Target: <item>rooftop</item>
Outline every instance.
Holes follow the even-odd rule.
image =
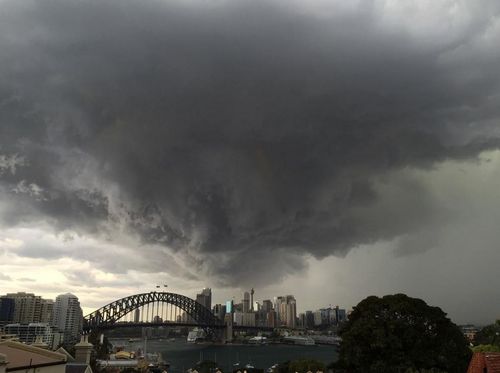
[[[0,354],[6,355],[7,361],[7,370],[14,370],[44,366],[57,365],[66,363],[66,356],[61,354],[36,347],[27,345],[14,341],[5,341],[0,343]]]

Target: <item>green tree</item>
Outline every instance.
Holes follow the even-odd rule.
[[[483,327],[475,336],[474,343],[478,345],[484,344],[482,345],[490,344],[500,346],[500,320],[497,320],[496,323]]]
[[[500,346],[496,345],[486,344],[483,344],[475,346],[472,349],[473,352],[500,352]]]
[[[458,327],[447,318],[445,313],[439,308],[427,305],[423,300],[409,297],[403,294],[397,294],[381,297],[371,296],[360,302],[354,309],[348,321],[340,333],[342,340],[337,367],[343,368],[349,372],[358,372],[403,373],[409,370],[420,371],[425,370],[444,371],[450,373],[462,373],[466,371],[471,354],[467,341]]]
[[[300,360],[295,360],[289,363],[288,368],[288,373],[296,373],[294,372],[302,373],[306,373],[310,371],[314,373],[318,371],[325,371],[325,365],[321,362],[311,359],[298,359]]]

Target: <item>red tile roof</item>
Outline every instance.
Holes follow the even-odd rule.
[[[471,360],[467,373],[500,373],[500,352],[475,352]],[[486,371],[484,370],[486,367]]]

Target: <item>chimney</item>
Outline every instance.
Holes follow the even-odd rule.
[[[89,364],[90,363],[90,359],[93,346],[92,344],[88,342],[88,335],[82,335],[81,338],[80,342],[75,345],[75,361],[81,363],[85,364]]]
[[[44,349],[49,349],[49,345],[43,341],[43,336],[41,335],[36,335],[36,338],[34,343],[32,343],[32,346]]]

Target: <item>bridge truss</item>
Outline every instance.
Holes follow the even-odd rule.
[[[221,328],[224,326],[223,322],[213,315],[211,311],[191,298],[178,294],[166,292],[150,292],[129,296],[112,302],[84,317],[83,330],[87,332],[94,330],[107,329],[117,327],[117,322],[122,326],[128,326],[157,324],[196,325],[205,328]]]

